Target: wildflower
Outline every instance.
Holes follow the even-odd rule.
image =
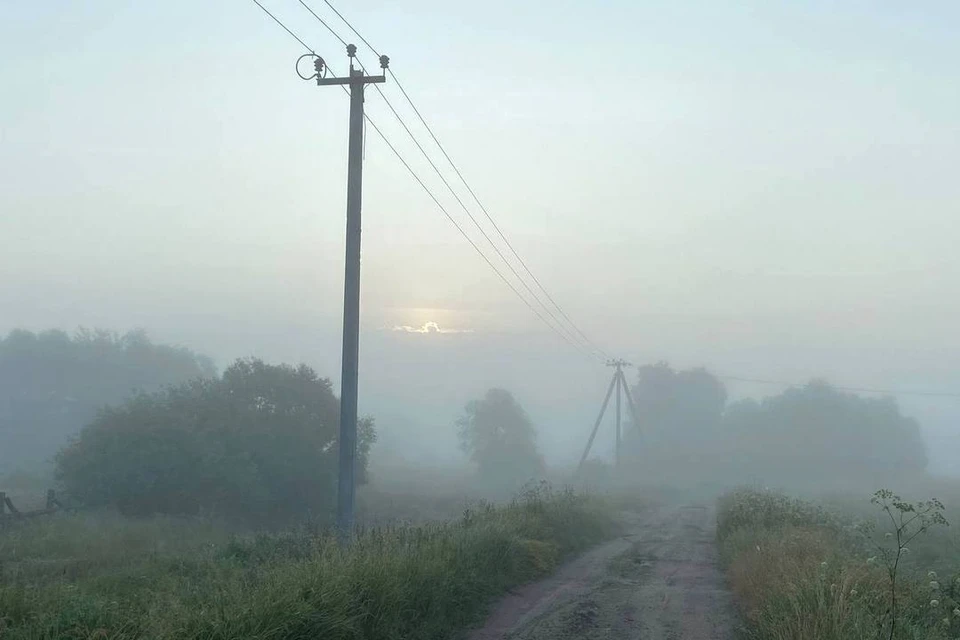
[[[939,590],[940,587],[939,582],[935,581],[930,581],[929,585],[932,590]]]
[[[858,590],[856,589],[851,589],[850,592],[850,596],[857,596],[858,594]]]
[[[825,561],[824,561],[820,563],[820,566],[822,569],[826,569],[828,565],[829,564]]]
[[[759,552],[761,551],[761,547],[758,545],[756,545],[756,551]]]
[[[960,608],[955,608],[953,611],[953,615],[957,617],[960,617]]]
[[[876,556],[872,556],[867,559],[867,564],[875,564],[876,562]]]
[[[935,608],[939,606],[939,600],[935,599],[932,599],[929,606],[933,608]]]
[[[927,575],[932,580],[936,580],[938,577],[937,573],[934,571],[929,571]]]

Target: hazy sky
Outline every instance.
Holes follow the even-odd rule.
[[[816,375],[850,385],[960,392],[960,253],[960,179],[959,3],[948,1],[740,2],[340,1],[338,6],[384,54],[498,222],[541,280],[581,327],[607,350],[641,362],[660,358],[742,376],[800,380]],[[344,223],[347,102],[341,91],[300,81],[292,65],[302,49],[250,1],[89,2],[8,3],[0,32],[0,327],[144,326],[158,339],[182,343],[226,361],[245,354],[308,362],[337,378]],[[375,135],[365,145],[362,407],[388,423],[444,428],[461,402],[497,382],[514,388],[538,421],[547,452],[568,457],[583,437],[605,387],[607,373],[552,338],[475,254]],[[924,421],[938,467],[960,466],[960,400],[902,399],[905,407]],[[296,0],[263,1],[342,73],[343,49]],[[366,108],[460,219],[461,212],[372,91]],[[390,327],[429,323],[474,333],[401,334]],[[320,0],[310,5],[347,34]],[[775,391],[740,384],[735,395]],[[397,107],[403,103],[395,85],[383,86]]]

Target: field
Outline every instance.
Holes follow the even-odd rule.
[[[960,637],[960,561],[958,537],[940,516],[952,517],[953,512],[936,501],[902,500],[887,492],[858,499],[834,496],[815,503],[768,491],[740,490],[720,499],[717,534],[720,553],[730,586],[739,605],[749,638],[784,640],[816,639],[831,640],[868,638],[925,639]]]
[[[476,622],[495,597],[514,586],[550,572],[560,560],[616,533],[613,509],[598,499],[540,485],[527,490],[501,507],[482,503],[463,510],[455,521],[365,527],[347,550],[337,545],[325,532],[306,526],[290,531],[254,534],[238,532],[221,523],[204,519],[153,518],[131,519],[108,513],[62,514],[11,527],[0,533],[0,639],[85,638],[198,638],[323,639],[446,638]],[[455,500],[428,511],[423,521],[435,520],[454,507]]]

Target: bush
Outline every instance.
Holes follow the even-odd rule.
[[[311,513],[323,516],[331,510],[336,477],[339,404],[328,379],[321,379],[310,367],[272,366],[255,359],[238,361],[216,379],[200,379],[153,394],[142,394],[117,407],[103,410],[97,419],[82,430],[79,438],[57,455],[57,478],[68,495],[88,506],[112,506],[127,514],[187,514],[210,513],[237,519],[275,521]],[[359,480],[364,481],[367,455],[375,436],[371,420],[363,420],[359,429]]]

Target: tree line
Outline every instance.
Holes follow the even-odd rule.
[[[649,473],[676,477],[678,471],[692,477],[708,477],[735,482],[778,484],[786,486],[841,486],[853,483],[873,486],[892,477],[917,475],[925,472],[928,460],[918,421],[902,414],[896,400],[890,397],[864,397],[836,389],[825,381],[815,380],[764,398],[730,401],[724,383],[704,368],[677,371],[663,363],[639,367],[633,393],[640,418],[625,436],[630,464]]]
[[[228,518],[275,522],[311,514],[322,519],[332,511],[337,469],[339,402],[329,380],[305,365],[272,365],[257,359],[239,359],[219,374],[210,359],[183,348],[153,344],[142,331],[120,335],[103,331],[33,333],[16,330],[0,341],[0,440],[0,477],[15,466],[45,458],[53,461],[59,487],[78,504],[113,507],[125,513],[217,514]],[[639,422],[625,424],[623,466],[616,472],[636,480],[674,482],[683,479],[784,482],[828,476],[834,481],[872,481],[891,472],[921,473],[928,463],[917,422],[902,415],[894,399],[862,398],[817,381],[764,399],[731,401],[722,382],[703,368],[679,371],[663,363],[639,367],[632,386]],[[462,449],[485,485],[511,490],[548,472],[538,448],[535,423],[510,391],[494,388],[468,404],[454,423]],[[360,420],[358,480],[364,483],[376,432],[373,417]]]

